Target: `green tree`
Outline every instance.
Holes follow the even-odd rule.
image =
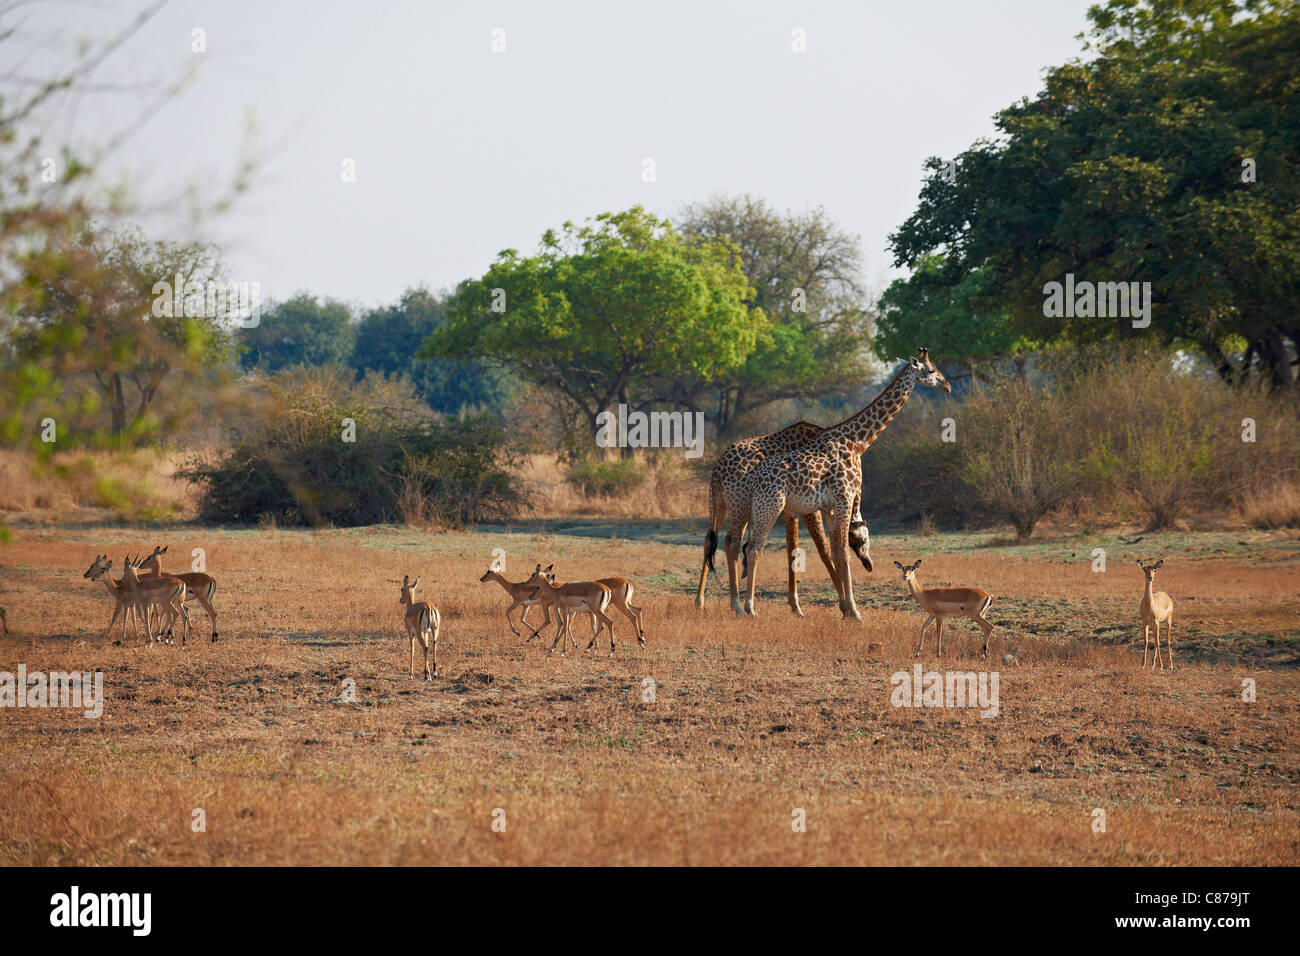
[[[927,255],[947,253],[954,285],[971,272],[987,271],[992,280],[980,295],[986,312],[1008,311],[1017,330],[1035,339],[1129,339],[1154,334],[1162,343],[1197,347],[1232,381],[1255,367],[1279,385],[1294,387],[1291,352],[1300,337],[1294,305],[1300,286],[1300,118],[1300,18],[1295,0],[1112,0],[1089,11],[1092,29],[1084,48],[1096,56],[1048,70],[1043,92],[998,114],[999,140],[978,142],[958,158],[955,176],[935,175],[923,187],[918,208],[891,238],[896,264],[917,267]],[[1110,317],[1050,318],[1044,315],[1044,285],[1070,274],[1093,281],[1150,282],[1154,301],[1151,329],[1134,329],[1129,320]],[[926,163],[937,175],[945,165],[935,157]]]
[[[205,244],[147,240],[138,229],[106,230],[87,226],[74,237],[55,237],[16,259],[25,276],[21,288],[9,297],[14,319],[10,337],[25,374],[63,382],[65,396],[75,395],[75,382],[88,379],[94,384],[75,409],[62,408],[65,419],[84,419],[105,408],[109,415],[109,435],[119,443],[156,431],[162,422],[153,414],[160,391],[170,378],[184,377],[188,383],[232,361],[229,315],[233,304],[223,296],[184,295],[186,286],[222,286],[222,266],[215,249]],[[188,405],[183,389],[174,389],[163,418],[175,421]],[[173,298],[169,293],[180,277],[181,294]]]
[[[882,360],[890,361],[909,356],[922,344],[948,364],[967,366],[971,377],[988,377],[985,370],[999,359],[1011,356],[1018,358],[1035,344],[1016,330],[1007,310],[985,311],[989,286],[994,281],[987,270],[976,270],[961,276],[949,276],[945,256],[925,256],[918,261],[916,271],[908,278],[895,280],[881,296],[874,343],[875,352]]]
[[[357,325],[354,348],[351,361],[359,379],[368,369],[409,376],[421,398],[435,411],[453,414],[466,407],[497,408],[501,402],[503,390],[498,377],[478,362],[449,359],[418,360],[416,353],[423,341],[436,330],[448,324],[444,299],[423,288],[412,288],[404,292],[397,303],[367,311]]]
[[[419,352],[419,358],[472,359],[516,372],[522,379],[565,399],[566,404],[594,431],[598,413],[622,402],[635,409],[695,394],[699,384],[713,382],[746,359],[768,327],[765,317],[745,304],[752,294],[733,252],[725,243],[690,240],[637,206],[619,213],[603,213],[579,227],[567,221],[559,232],[547,230],[537,256],[524,257],[514,250],[504,250],[482,278],[463,281],[447,304],[449,324],[433,333]]]
[[[863,304],[860,241],[837,226],[823,208],[779,214],[763,200],[746,195],[739,197],[719,196],[685,207],[677,224],[684,235],[708,242],[720,240],[729,257],[738,263],[754,292],[749,304],[768,319],[768,327],[746,360],[722,374],[716,382],[698,382],[699,392],[711,391],[719,429],[726,434],[744,413],[780,399],[810,399],[841,393],[861,383],[871,334],[870,317]],[[703,395],[697,393],[691,399],[703,402]]]
[[[288,300],[275,304],[263,314],[258,326],[241,331],[239,340],[243,347],[241,362],[245,369],[256,369],[265,373],[273,373],[283,368],[297,366],[347,366],[352,355],[355,332],[351,310],[345,302],[327,298],[322,300],[311,294],[301,292]]]

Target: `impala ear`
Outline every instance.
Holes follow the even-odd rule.
[[[1161,559],[1153,566],[1153,570],[1158,569],[1163,566],[1163,559]]]
[[[921,564],[922,563],[920,559],[918,559],[913,566],[913,569],[920,568]]]
[[[900,562],[896,560],[894,563],[896,567],[903,571],[904,567]]]
[[[408,586],[409,582],[409,575],[404,575],[402,586],[404,588]]]
[[[420,577],[417,577],[414,582],[412,582],[411,586],[413,590],[418,585],[421,579]]]
[[[553,563],[549,565],[548,565],[546,569],[545,569],[547,573],[551,572],[553,569]]]

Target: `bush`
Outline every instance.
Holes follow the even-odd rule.
[[[372,375],[358,384],[340,369],[317,368],[284,370],[262,383],[258,413],[233,424],[230,449],[209,460],[194,459],[178,474],[203,486],[199,515],[208,521],[242,523],[273,522],[279,525],[362,525],[408,516],[416,501],[423,519],[457,525],[512,514],[523,501],[509,470],[517,463],[501,424],[486,416],[439,420],[428,413],[407,382]]]
[[[583,496],[612,497],[627,494],[640,486],[645,480],[644,465],[639,464],[636,458],[629,457],[612,460],[601,459],[593,460],[581,460],[568,467],[566,478]]]
[[[1072,446],[1079,431],[1071,405],[1047,389],[1037,389],[1018,378],[1003,381],[991,388],[975,388],[955,416],[961,463],[958,471],[965,489],[964,498],[985,511],[1013,525],[1020,540],[1027,539],[1041,519],[1063,505],[1079,486],[1080,468]]]

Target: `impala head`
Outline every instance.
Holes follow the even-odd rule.
[[[921,560],[918,559],[915,563],[909,566],[905,566],[897,561],[894,562],[896,567],[902,571],[904,583],[915,583],[915,571],[921,566]]]
[[[909,370],[914,384],[929,387],[940,388],[946,393],[951,393],[951,385],[930,359],[927,348],[920,347],[917,356],[909,360]]]
[[[1162,567],[1163,563],[1163,558],[1154,564],[1145,564],[1142,559],[1138,559],[1137,564],[1143,571],[1148,582],[1153,582],[1156,571]]]
[[[165,554],[167,550],[167,546],[156,546],[154,550],[141,564],[142,566],[159,560],[163,554]]]
[[[83,577],[95,581],[112,568],[113,564],[105,555],[97,555],[94,561],[83,575]]]
[[[538,563],[534,572],[525,583],[533,588],[530,597],[535,597],[540,590],[543,584],[554,585],[555,577],[552,564],[543,569]]]
[[[492,580],[494,574],[498,573],[495,568],[489,567],[485,572],[483,576],[479,579],[480,583],[485,583]]]
[[[128,578],[133,581],[139,581],[137,570],[139,563],[138,555],[134,561],[128,555],[124,557],[124,577]]]
[[[405,605],[414,604],[414,592],[420,582],[420,577],[417,577],[414,582],[410,581],[409,576],[404,575],[399,603]]]

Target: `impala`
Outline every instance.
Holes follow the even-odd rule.
[[[186,601],[199,603],[209,617],[212,625],[211,642],[215,642],[218,637],[216,620],[217,616],[211,602],[215,593],[216,583],[214,578],[204,572],[184,572],[169,575],[184,582],[186,586]],[[160,557],[167,552],[167,547],[155,547],[154,552],[140,565],[146,573],[146,578],[162,577]]]
[[[153,579],[157,584],[139,582],[138,577],[132,582],[133,573],[129,559],[125,561],[127,568],[120,580],[114,581],[109,573],[114,565],[105,555],[98,555],[83,576],[93,581],[103,578],[105,587],[116,602],[113,618],[105,632],[106,637],[110,636],[120,613],[122,617],[122,642],[127,638],[126,630],[132,613],[136,615],[137,620],[143,619],[146,636],[150,645],[155,642],[146,616],[142,614],[142,608],[156,595],[170,606],[178,588],[184,589],[183,583],[171,578]],[[183,610],[183,593],[180,604]],[[170,620],[175,619],[174,612]]]
[[[186,584],[178,578],[168,575],[156,577],[142,578],[138,574],[143,561],[138,557],[133,561],[124,559],[124,573],[120,585],[133,594],[138,602],[137,613],[144,612],[146,633],[149,634],[149,610],[156,604],[159,608],[159,625],[161,634],[162,616],[166,611],[166,643],[172,643],[175,622],[179,615],[183,620],[182,647],[186,644],[190,625],[188,611],[186,607]]]
[[[585,650],[591,650],[602,628],[609,628],[611,647],[610,656],[613,656],[615,648],[613,622],[606,612],[612,597],[610,586],[595,582],[583,582],[555,585],[539,565],[527,583],[534,588],[534,593],[548,609],[555,608],[558,621],[556,638],[548,653],[552,653],[568,631],[571,617],[576,612],[584,609],[595,616],[600,624]],[[561,650],[564,657],[567,647]]]
[[[414,677],[414,652],[417,639],[423,644],[425,681],[431,681],[433,677],[437,677],[436,647],[440,629],[440,616],[437,608],[427,601],[414,601],[414,592],[420,582],[420,576],[413,582],[409,582],[409,576],[404,575],[399,603],[405,606],[404,625],[410,640],[410,652],[408,664],[408,676]],[[429,661],[431,645],[433,656],[433,671],[430,677]]]
[[[493,568],[489,568],[480,579],[480,583],[495,581],[501,585],[511,597],[512,602],[506,609],[506,619],[513,633],[519,636],[523,636],[510,618],[510,612],[517,607],[522,607],[520,618],[522,624],[529,626],[535,636],[539,632],[528,624],[526,615],[529,608],[542,603],[535,595],[535,589],[529,581],[511,582]],[[543,624],[544,628],[549,622],[549,609],[546,620]]]
[[[110,637],[120,614],[122,618],[122,641],[126,641],[126,630],[130,618],[135,612],[136,603],[133,594],[122,587],[120,581],[114,582],[109,572],[114,564],[104,555],[97,555],[94,561],[82,576],[96,582],[102,577],[105,587],[116,602],[113,617],[103,636]]]
[[[1152,565],[1148,565],[1138,558],[1137,563],[1144,573],[1146,580],[1144,594],[1139,606],[1139,616],[1144,626],[1144,669],[1146,665],[1151,630],[1155,629],[1155,658],[1152,664],[1153,671],[1158,661],[1164,670],[1160,657],[1160,624],[1165,624],[1166,632],[1166,645],[1169,662],[1169,669],[1173,671],[1171,629],[1172,623],[1173,603],[1171,598],[1166,592],[1153,590],[1155,572],[1163,566],[1162,559]]]
[[[992,597],[984,590],[977,588],[922,588],[915,574],[922,562],[918,559],[912,566],[904,566],[898,561],[893,562],[903,573],[903,579],[911,595],[929,615],[921,630],[920,643],[915,656],[920,657],[924,642],[925,633],[931,621],[935,622],[938,653],[942,655],[942,623],[946,616],[964,616],[974,621],[984,633],[984,647],[981,656],[987,657],[989,637],[994,625],[984,616],[992,602]]]
[[[645,647],[643,620],[641,609],[630,603],[635,590],[633,583],[628,579],[621,577],[599,578],[595,583],[606,585],[611,590],[611,605],[629,618],[636,630],[641,647]],[[543,572],[553,584],[555,579],[551,564]],[[597,617],[592,613],[591,618],[594,638],[598,632]]]

